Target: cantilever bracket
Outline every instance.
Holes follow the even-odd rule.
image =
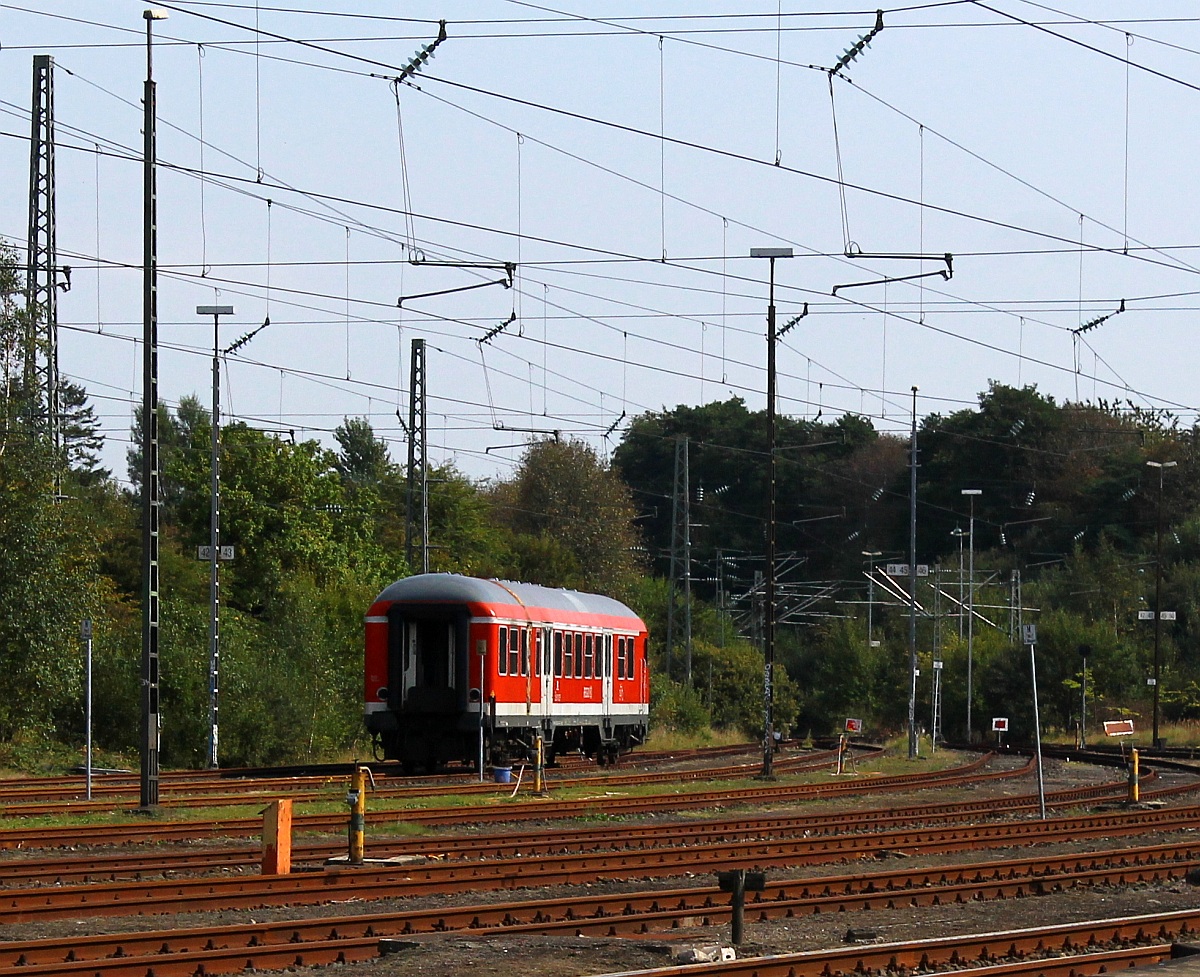
[[[950,252],[942,255],[918,254],[869,254],[848,249],[845,253],[847,257],[870,259],[940,260],[945,262],[947,268],[936,271],[903,276],[886,277],[869,281],[849,283],[834,286],[831,293],[835,297],[841,289],[906,281],[938,276],[947,281],[953,277],[953,256]]]

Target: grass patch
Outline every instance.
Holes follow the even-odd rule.
[[[685,732],[669,729],[652,729],[647,739],[645,749],[657,751],[667,751],[743,745],[749,742],[744,732],[739,730],[707,728],[696,732]],[[633,757],[637,755],[635,750]]]

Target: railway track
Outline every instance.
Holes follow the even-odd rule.
[[[101,977],[137,972],[159,975],[210,973],[373,958],[383,938],[470,931],[473,935],[558,934],[602,936],[638,935],[690,925],[715,926],[729,921],[729,896],[710,886],[524,901],[246,924],[72,938],[69,949],[58,939],[15,941],[0,945],[0,974],[92,973]],[[772,882],[747,908],[747,915],[761,922],[796,916],[1022,897],[1079,886],[1118,885],[1180,877],[1200,851],[1200,841],[1078,855],[985,862],[953,866]],[[992,947],[976,951],[983,960],[997,951]],[[850,952],[857,960],[862,951],[855,947]]]
[[[231,768],[160,772],[160,794],[167,806],[175,799],[193,795],[232,796],[247,790],[311,791],[347,781],[356,764],[339,763],[267,768]],[[0,804],[43,803],[54,801],[86,801],[86,785],[82,768],[76,774],[47,777],[16,777],[0,780]],[[673,751],[640,751],[625,757],[625,769],[634,768],[652,776],[648,767],[670,763],[707,762],[738,756],[746,757],[745,762],[730,766],[731,771],[754,766],[757,743]],[[478,775],[473,769],[431,777],[404,774],[397,761],[372,761],[364,763],[379,782],[400,782],[411,790],[430,792],[487,787],[470,781]],[[140,776],[136,771],[104,770],[94,773],[92,788],[93,799],[118,799],[134,805],[140,801]],[[582,778],[605,779],[593,760],[567,755],[549,773],[568,781]],[[786,767],[798,761],[800,766],[834,757],[835,752],[831,747],[785,755],[778,760]],[[879,754],[880,748],[861,745],[855,748],[859,757]]]
[[[265,879],[259,876],[76,885],[59,876],[55,885],[0,891],[0,923],[85,917],[364,901],[634,877],[704,874],[735,867],[767,868],[875,858],[889,853],[922,854],[1190,829],[1200,817],[1200,806],[1096,813],[1038,821],[963,823],[1003,812],[1028,812],[1037,798],[1011,795],[971,802],[947,802],[833,815],[776,813],[697,822],[518,831],[461,837],[423,837],[375,843],[370,854],[402,852],[430,860],[357,869],[333,868]],[[565,899],[504,899],[503,903],[260,924],[70,939],[69,960],[59,939],[0,944],[0,973],[160,977],[286,968],[375,958],[381,937],[437,939],[437,934],[469,932],[474,937],[516,934],[635,935],[680,927],[721,925],[729,920],[728,896],[703,886]],[[924,871],[854,872],[818,880],[771,880],[765,893],[747,906],[748,919],[764,921],[871,908],[901,908],[1024,896],[1077,887],[1114,886],[1179,878],[1200,855],[1200,840],[1044,860],[993,861]],[[249,871],[257,852],[226,849],[186,853],[156,865],[155,852],[97,856],[92,873]],[[783,803],[880,788],[899,790],[1027,775],[1030,769],[980,772],[981,762],[947,772],[824,784],[825,792],[782,798]],[[1162,958],[1172,935],[1161,929],[1154,941],[1089,953],[1089,962],[1068,967],[1061,975],[1090,973],[1091,960],[1100,968]],[[783,970],[765,970],[783,957],[723,962],[719,969],[661,968],[646,974],[809,974],[790,961]],[[618,802],[629,801],[631,816],[648,800],[662,800],[669,810],[695,806],[695,797],[624,798],[605,787],[603,796],[568,803],[586,805],[581,813],[608,817]],[[766,785],[703,793],[701,802],[718,808],[769,803],[774,791],[812,785]],[[1124,781],[1052,793],[1047,803],[1064,807],[1124,796]],[[0,886],[53,870],[63,859],[22,858],[0,861]],[[313,867],[331,847],[321,842],[297,845],[297,855]],[[858,945],[844,971],[827,958],[813,972],[830,975],[855,969],[864,949]],[[541,818],[554,802],[507,802],[468,809],[536,808]],[[1020,947],[1005,964],[1011,974],[1033,965],[1034,955]],[[1143,797],[1180,795],[1195,785],[1181,784]],[[382,812],[389,821],[438,808]],[[335,818],[335,831],[345,827],[343,813]],[[953,962],[970,960],[967,948]]]
[[[597,882],[605,880],[713,872],[734,867],[760,868],[789,867],[877,857],[880,853],[933,854],[1131,835],[1147,831],[1169,831],[1193,828],[1200,813],[1197,806],[1114,812],[1030,821],[996,821],[980,824],[909,827],[858,834],[772,831],[768,837],[744,837],[725,830],[714,840],[703,825],[692,838],[689,824],[656,825],[639,847],[540,854],[527,853],[482,859],[448,857],[358,868],[345,867],[281,876],[245,876],[7,889],[0,893],[0,923],[113,915],[179,913],[219,909],[318,904],[341,899],[370,899]]]
[[[960,767],[937,772],[861,778],[824,783],[750,785],[719,790],[618,797],[605,784],[603,793],[574,800],[495,798],[489,804],[440,807],[382,807],[373,801],[367,816],[376,827],[393,823],[432,826],[476,825],[493,821],[512,821],[631,816],[696,808],[789,803],[816,798],[942,787],[978,780],[997,780],[1025,775],[1029,768],[980,772],[987,760],[986,756]],[[106,824],[103,829],[105,843],[116,844],[137,841],[188,841],[260,835],[263,824],[258,816],[195,822],[144,821]],[[0,849],[89,845],[96,842],[96,825],[58,825],[0,829]],[[342,812],[295,814],[292,825],[296,832],[339,834],[346,828],[346,814]],[[262,797],[257,800],[260,805],[271,798]]]
[[[787,813],[769,814],[691,822],[686,837],[677,831],[673,839],[678,843],[803,835],[809,836],[856,831],[877,831],[932,822],[943,824],[985,818],[1002,811],[1009,814],[1035,811],[1039,805],[1036,796],[1025,794],[963,802],[941,802],[895,808],[840,812],[836,815]],[[0,886],[59,885],[71,882],[113,881],[201,872],[229,871],[256,872],[261,853],[257,847],[225,847],[216,849],[94,854],[75,850],[69,858],[49,856],[0,860]],[[483,859],[547,854],[620,847],[625,849],[670,844],[662,826],[625,825],[616,836],[610,827],[559,829],[553,832],[508,831],[464,836],[438,835],[372,842],[367,855],[376,859],[407,855]],[[1046,799],[1051,809],[1119,797],[1126,788],[1121,782],[1051,792]],[[343,843],[309,842],[293,845],[293,864],[315,868],[346,850]],[[1165,797],[1182,792],[1176,786],[1158,794]]]
[[[339,801],[346,780],[324,776],[296,778],[279,777],[246,780],[243,784],[211,778],[178,782],[165,791],[159,807],[164,810],[261,805],[283,795],[297,803]],[[34,787],[0,788],[0,815],[8,818],[106,813],[122,807],[131,813],[137,810],[140,799],[137,782],[94,786],[90,802],[77,787],[47,785],[45,796]],[[550,782],[559,787],[591,787],[605,789],[702,780],[749,779],[762,769],[758,761],[729,765],[672,771],[597,774],[594,767],[580,767],[573,773],[554,769]],[[462,778],[424,785],[407,781],[395,783],[381,778],[372,792],[374,800],[405,800],[452,795],[500,797],[511,793],[512,787],[485,782],[465,782]],[[797,773],[827,765],[834,759],[835,750],[793,755],[776,761],[776,769],[782,774]],[[881,750],[860,751],[858,759],[863,762],[881,754]]]
[[[1085,975],[1107,973],[1114,967],[1145,966],[1171,956],[1171,940],[1192,937],[1200,926],[1200,910],[1185,910],[1176,912],[911,941],[862,945],[726,961],[716,964],[694,964],[637,971],[637,977],[799,977],[825,977],[886,971],[899,972],[970,969],[972,977],[1015,977],[1019,975]],[[617,973],[600,977],[628,977]]]

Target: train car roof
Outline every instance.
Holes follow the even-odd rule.
[[[431,573],[411,576],[397,581],[385,588],[376,600],[427,603],[465,602],[506,605],[597,614],[641,620],[632,610],[620,601],[606,596],[520,582],[478,578],[448,573]]]

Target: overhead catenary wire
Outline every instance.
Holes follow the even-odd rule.
[[[703,324],[701,324],[701,328],[703,328]]]

